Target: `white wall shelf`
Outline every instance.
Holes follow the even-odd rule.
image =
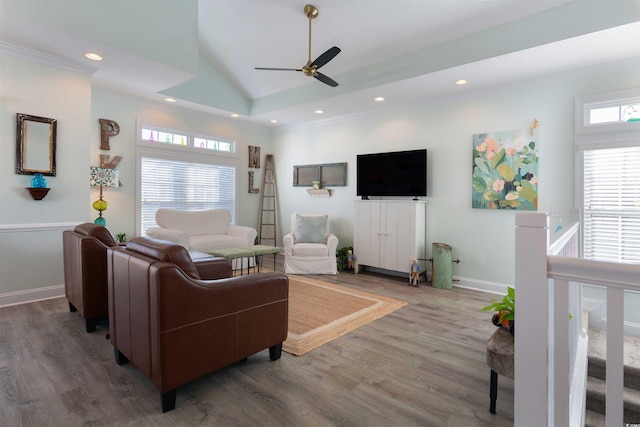
[[[329,189],[307,189],[307,191],[310,196],[317,197],[331,197],[331,190]]]

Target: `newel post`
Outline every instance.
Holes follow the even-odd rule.
[[[515,427],[528,426],[549,426],[549,361],[548,357],[549,335],[549,288],[547,276],[547,215],[543,213],[516,213],[515,245],[515,281],[514,285],[516,293],[514,347],[515,360],[514,397],[514,423]]]

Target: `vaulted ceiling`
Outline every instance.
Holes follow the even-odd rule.
[[[237,112],[239,119],[270,127],[294,125],[416,105],[465,96],[508,83],[588,66],[640,58],[640,1],[546,0],[312,0],[0,0],[0,49],[16,53],[15,46],[45,53],[40,59],[55,57],[72,64],[84,64],[92,73],[93,86],[158,101],[171,96],[181,106],[224,116]],[[310,2],[320,10],[317,18],[312,21],[311,60],[334,45],[342,51],[320,70],[340,84],[332,88],[298,71],[255,71],[256,67],[302,68],[308,60],[308,21],[303,8]],[[88,50],[101,54],[104,60],[95,63],[83,57]],[[458,78],[470,81],[464,86],[453,85]],[[375,96],[385,97],[385,102],[373,102]]]

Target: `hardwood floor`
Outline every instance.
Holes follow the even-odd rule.
[[[367,272],[362,274],[342,273],[337,276],[313,276],[331,282],[404,300],[409,305],[300,357],[284,353],[280,361],[270,362],[267,350],[250,357],[247,362],[235,364],[180,388],[175,410],[162,415],[159,392],[132,364],[116,365],[105,325],[100,325],[96,333],[88,334],[78,313],[69,313],[66,299],[61,298],[0,309],[0,426],[195,426],[204,425],[229,426],[513,426],[513,381],[500,376],[496,415],[489,414],[489,370],[485,362],[486,343],[494,328],[490,321],[490,314],[479,309],[497,296],[455,287],[451,290],[436,289],[424,284],[417,288],[408,285],[406,280]]]

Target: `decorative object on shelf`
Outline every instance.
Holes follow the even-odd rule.
[[[116,235],[116,240],[118,244],[126,244],[126,243],[128,240],[127,234],[125,233],[119,233],[117,234]]]
[[[34,116],[20,113],[16,114],[16,174],[30,174],[39,173],[49,176],[56,176],[56,143],[57,119]]]
[[[260,168],[260,147],[254,146],[248,146],[248,167],[251,168]]]
[[[46,180],[41,173],[35,173],[34,176],[31,181],[31,187],[34,188],[46,188]]]
[[[48,193],[50,189],[51,188],[35,187],[28,187],[27,189],[31,195],[34,200],[42,200]]]
[[[249,174],[248,193],[258,193],[260,189],[254,188],[254,171],[249,171],[248,174]]]
[[[331,197],[331,190],[329,189],[307,189],[308,194],[314,197]]]
[[[31,195],[34,200],[42,200],[47,194],[50,189],[45,187],[47,186],[46,180],[41,173],[35,173],[31,181],[31,187],[27,187],[27,189]]]
[[[120,130],[119,124],[113,120],[107,119],[99,119],[101,130],[101,141],[100,150],[110,150],[109,137],[118,135]]]
[[[100,187],[99,197],[100,198],[93,203],[93,208],[99,212],[99,216],[94,221],[95,224],[106,226],[106,219],[103,217],[102,212],[107,209],[109,205],[103,198],[103,187],[119,187],[119,174],[118,170],[101,167],[96,167],[90,166],[90,185]]]
[[[473,134],[472,203],[472,207],[486,209],[537,210],[538,198],[538,156],[537,145],[533,137],[528,136],[529,129]]]
[[[347,168],[347,163],[335,163],[331,164],[303,165],[293,166],[293,186],[312,187],[314,181],[318,181],[318,183],[325,187],[336,186],[346,186]]]
[[[320,181],[312,181],[312,182],[313,189],[317,189],[316,190],[320,189]]]

